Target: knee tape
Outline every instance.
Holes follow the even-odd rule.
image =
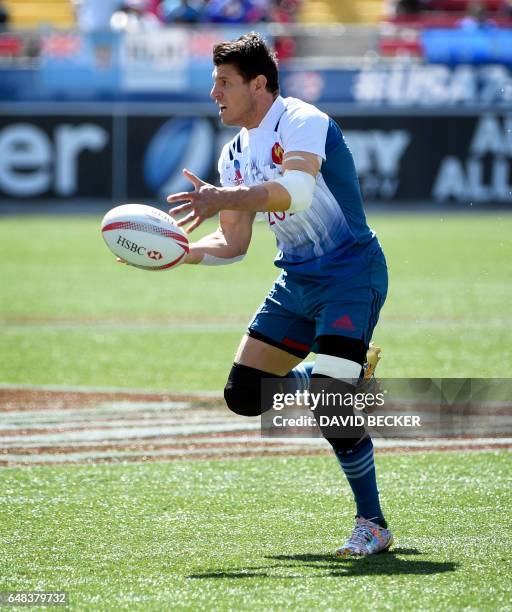
[[[363,341],[343,336],[329,335],[324,335],[317,338],[318,351],[317,356],[313,370],[314,374],[338,379],[349,380],[357,380],[360,376],[362,372],[362,366],[366,357],[366,347]]]
[[[224,391],[224,396],[227,406],[234,413],[245,416],[258,416],[272,407],[262,406],[261,383],[266,378],[280,378],[279,376],[272,374],[236,363],[234,363],[228,378]]]
[[[317,338],[318,352],[309,389],[319,392],[324,391],[342,395],[354,393],[356,384],[362,372],[362,367],[366,354],[366,347],[363,341],[342,336],[326,335]],[[335,451],[343,453],[351,451],[367,434],[364,428],[360,426],[337,428],[320,426],[323,436],[331,445]],[[320,405],[315,412],[315,418],[320,422],[322,415],[331,416],[335,414],[341,416],[349,416],[353,414],[352,406],[340,406],[336,407]]]

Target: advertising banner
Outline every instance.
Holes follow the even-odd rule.
[[[169,114],[138,111],[118,114],[60,115],[0,116],[0,200],[21,201],[42,199],[73,203],[76,198],[96,200],[163,202],[167,194],[190,189],[190,185],[181,173],[185,166],[205,180],[218,184],[217,162],[222,146],[237,130],[222,127],[216,117],[202,113],[186,113],[184,107],[173,110],[170,106]],[[333,115],[341,127],[354,157],[364,197],[368,202],[454,204],[462,210],[474,206],[501,205],[512,206],[512,114],[496,111],[475,115]]]
[[[66,201],[75,198],[106,199],[112,197],[113,155],[113,118],[80,116],[4,116],[0,115],[0,202],[8,200],[20,202],[42,198]]]
[[[212,59],[212,50],[214,45],[223,40],[233,39],[246,32],[245,26],[231,26],[212,28],[207,27],[190,29],[170,26],[150,33],[144,32],[132,32],[124,34],[121,39],[120,67],[121,79],[121,94],[144,94],[186,96],[193,99],[206,100],[211,87]],[[259,27],[259,32],[266,33]]]
[[[392,64],[372,64],[362,69],[324,70],[306,70],[287,65],[281,71],[281,84],[284,95],[295,96],[313,103],[341,103],[364,108],[370,107],[396,109],[437,109],[441,112],[447,108],[460,109],[495,106],[506,108],[512,108],[512,69],[502,65],[487,65],[483,66],[463,65],[454,67],[438,64],[418,64],[405,61]]]
[[[428,201],[441,203],[451,201],[469,206],[488,203],[504,203],[512,205],[512,114],[488,113],[477,116],[366,116],[337,117],[354,156],[365,199],[381,201]]]
[[[108,100],[158,102],[207,102],[212,83],[212,47],[221,40],[235,37],[242,32],[237,27],[214,30],[172,28],[150,33],[135,33],[125,34],[105,33],[82,35],[75,33],[53,33],[45,35],[41,42],[40,66],[22,70],[11,67],[0,68],[0,101],[97,101]],[[474,109],[476,113],[491,106],[507,109],[512,108],[512,67],[503,64],[473,65],[467,63],[454,66],[440,64],[421,64],[406,60],[390,63],[372,62],[366,65],[340,68],[316,67],[311,63],[298,59],[280,63],[280,85],[283,96],[295,96],[315,104],[344,104],[363,112],[369,108],[396,110],[419,110]]]
[[[134,32],[124,35],[121,48],[121,71],[122,77],[121,86],[124,91],[140,91],[181,92],[188,89],[189,84],[188,71],[189,66],[188,45],[188,30],[180,29],[165,30],[152,32],[149,36],[147,32]]]
[[[37,88],[31,92],[31,96],[54,99],[94,99],[106,96],[113,97],[119,91],[121,78],[120,63],[120,47],[122,36],[113,32],[98,32],[86,34],[75,32],[56,32],[44,34],[41,41],[40,66],[36,74]]]
[[[482,25],[468,23],[467,27],[453,28],[427,28],[422,32],[421,37],[425,58],[430,62],[452,64],[474,64],[489,63],[512,64],[512,31],[508,28],[497,27],[490,23]]]
[[[163,116],[151,117],[129,116],[127,122],[127,192],[131,198],[152,198],[156,196],[162,199],[170,193],[190,190],[192,184],[182,176],[182,169],[186,167],[205,180],[218,182],[216,163],[221,148],[228,138],[231,131],[222,129],[213,117],[177,116],[171,117]]]

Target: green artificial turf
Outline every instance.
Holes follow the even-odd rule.
[[[0,294],[0,381],[6,383],[139,387],[180,391],[221,389],[241,335],[257,306],[262,301],[278,272],[271,264],[275,250],[273,235],[261,222],[255,225],[253,243],[245,262],[225,267],[183,266],[175,270],[151,273],[117,265],[100,237],[98,217],[10,217],[0,221],[0,256],[2,264],[2,288]],[[378,375],[389,377],[484,377],[501,375],[502,364],[512,362],[512,327],[510,323],[510,304],[512,300],[512,216],[498,213],[492,215],[380,214],[369,217],[385,249],[390,270],[390,292],[373,339],[385,349]],[[197,236],[215,228],[211,222]]]
[[[397,541],[391,552],[364,559],[337,560],[331,553],[353,527],[353,507],[347,486],[333,457],[275,458],[209,462],[199,461],[93,466],[12,468],[0,470],[1,522],[0,591],[51,590],[68,591],[72,610],[121,610],[508,610],[511,602],[510,563],[511,538],[510,525],[510,452],[491,452],[376,455],[383,506]]]

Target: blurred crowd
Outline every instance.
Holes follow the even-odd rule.
[[[7,30],[9,23],[9,17],[10,19],[9,13],[3,1],[1,0],[0,1],[0,32]]]
[[[109,29],[130,31],[157,28],[165,24],[188,24],[211,23],[228,24],[274,22],[288,23],[294,21],[301,0],[73,0],[75,7],[77,25],[84,31],[95,31]]]
[[[461,11],[466,13],[468,19],[466,23],[484,23],[489,14],[512,17],[512,0],[470,0],[466,1],[462,0],[389,0],[391,7],[391,13],[398,15],[411,15],[432,12],[460,13]]]

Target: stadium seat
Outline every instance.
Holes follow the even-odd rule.
[[[23,42],[20,37],[15,35],[9,34],[0,35],[0,57],[5,58],[13,58],[18,57],[22,54],[23,48]]]
[[[303,2],[299,11],[298,21],[304,23],[332,23],[337,21],[336,16],[333,12],[328,1],[322,0],[312,0],[308,2]]]
[[[395,57],[400,56],[419,57],[423,57],[423,49],[420,34],[420,30],[410,28],[405,31],[398,31],[382,32],[379,39],[378,46],[379,54],[384,57]]]
[[[430,9],[435,11],[456,12],[464,13],[467,11],[470,4],[470,0],[431,0],[430,5]],[[499,12],[503,6],[502,0],[481,0],[481,2],[489,12]]]
[[[11,28],[16,29],[34,28],[44,25],[49,25],[59,28],[71,28],[75,24],[73,8],[70,0],[7,0],[5,4],[8,11],[11,17]]]
[[[326,24],[341,23],[377,23],[382,19],[383,11],[383,0],[356,0],[352,2],[340,2],[337,0],[310,0],[302,3],[299,13],[298,20],[302,23],[322,23]]]
[[[384,10],[383,2],[380,0],[359,0],[355,5],[359,15],[361,23],[377,23],[381,20],[383,16]]]

